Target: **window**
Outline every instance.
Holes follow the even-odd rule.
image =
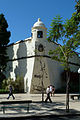
[[[43,38],[43,32],[41,31],[37,31],[37,38]]]
[[[33,33],[31,33],[31,37],[33,37]]]
[[[42,44],[41,43],[38,47],[38,50],[39,52],[43,52],[44,48]]]

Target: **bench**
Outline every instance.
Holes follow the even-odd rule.
[[[28,113],[29,112],[29,104],[32,103],[32,100],[25,100],[25,101],[2,101],[0,102],[1,108],[3,110],[3,114],[5,114],[5,111],[7,108],[26,108]],[[15,104],[15,105],[12,104]],[[26,104],[27,104],[27,107]],[[15,106],[16,105],[16,106]],[[24,106],[23,105],[24,105]]]
[[[78,94],[74,94],[76,95],[71,95],[71,99],[74,100],[75,98],[79,99],[80,97],[80,95]]]

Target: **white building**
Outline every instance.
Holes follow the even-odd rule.
[[[54,85],[56,89],[62,87],[61,74],[63,71],[63,69],[59,62],[53,60],[48,57],[50,55],[48,54],[49,50],[51,50],[55,49],[57,46],[57,44],[55,43],[49,43],[47,40],[47,29],[43,23],[39,18],[38,21],[33,25],[32,30],[32,37],[28,38],[24,40],[19,41],[13,44],[9,45],[7,50],[8,50],[9,59],[16,59],[13,61],[9,61],[7,67],[6,72],[6,76],[7,78],[10,77],[14,79],[15,80],[17,75],[22,76],[23,76],[24,80],[23,79],[24,85],[24,90],[25,92],[34,93],[39,93],[40,88],[41,90],[42,83],[45,89],[49,84]],[[73,65],[71,69],[74,71],[77,71],[78,67],[74,66]],[[79,63],[79,60],[76,56],[75,61],[73,58],[73,62]],[[27,88],[27,84],[28,86],[28,91]]]

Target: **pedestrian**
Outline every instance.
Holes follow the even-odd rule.
[[[55,88],[56,87],[52,86],[52,93],[54,97]]]
[[[45,102],[47,102],[49,98],[50,103],[52,103],[50,96],[50,86],[48,86],[46,90],[47,95],[47,99],[46,97]]]
[[[50,84],[50,94],[52,97],[53,88],[52,84],[51,86]]]
[[[9,95],[7,99],[9,99],[11,95],[12,96],[14,100],[15,98],[13,94],[13,89],[11,85],[9,87]]]

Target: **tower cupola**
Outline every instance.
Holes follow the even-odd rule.
[[[32,29],[32,39],[36,41],[46,39],[47,31],[47,29],[44,24],[39,17],[38,20],[33,26]]]
[[[38,20],[33,26],[33,28],[36,27],[41,27],[45,28],[45,26],[39,17]]]

